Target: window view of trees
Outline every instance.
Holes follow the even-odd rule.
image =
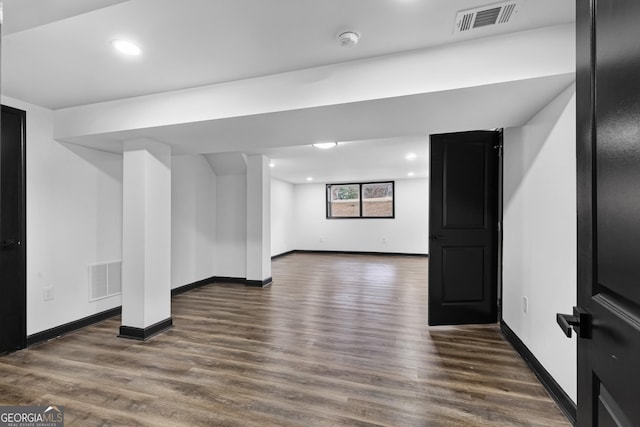
[[[384,183],[363,184],[362,187],[363,192],[362,215],[364,217],[394,217],[393,200],[393,182],[388,182]]]
[[[360,218],[364,217],[375,218],[394,218],[394,182],[391,181],[387,182],[366,183],[346,184],[327,184],[327,218]]]
[[[359,184],[349,184],[347,185],[334,185],[328,186],[330,197],[329,209],[331,217],[360,217],[360,188]]]
[[[359,194],[358,189],[356,186],[338,186],[340,187],[336,187],[337,192],[336,190],[337,195],[336,199],[344,200],[353,199],[357,199],[359,198]]]

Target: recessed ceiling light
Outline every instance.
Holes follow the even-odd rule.
[[[275,167],[275,163],[274,162],[270,162],[269,165],[270,168],[274,168]]]
[[[136,56],[141,54],[141,48],[135,44],[129,41],[119,39],[112,41],[113,47],[119,52],[126,55],[132,56]]]
[[[408,175],[410,177],[412,177],[416,174],[413,172],[409,172]]]
[[[313,147],[321,149],[329,149],[334,147],[337,146],[337,142],[323,142],[321,143],[316,143],[312,144]]]
[[[406,159],[407,160],[412,160],[416,159],[417,155],[414,153],[408,153],[408,155],[407,153],[405,157]]]
[[[306,179],[307,181],[311,181],[314,179],[311,177],[307,177]]]

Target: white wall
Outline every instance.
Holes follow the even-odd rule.
[[[215,276],[214,258],[215,254],[216,193],[216,177],[206,159],[200,155],[178,155],[172,157],[172,231],[171,238],[172,254],[171,289]]]
[[[77,146],[62,144],[53,139],[53,114],[51,110],[3,97],[1,103],[27,111],[27,139],[27,334],[32,334],[119,306],[122,302],[118,296],[89,303],[88,265],[96,263],[121,259],[122,211],[122,156]],[[43,301],[44,287],[54,287],[54,300]]]
[[[355,251],[423,254],[428,254],[428,179],[423,179],[395,180],[395,219],[326,219],[325,194],[325,184],[300,184],[294,186],[295,249],[308,250]]]
[[[576,401],[576,341],[565,337],[556,324],[556,312],[570,312],[576,303],[576,233],[575,86],[573,84],[522,127],[506,129],[504,135],[504,245],[503,268],[503,319],[573,400]],[[528,297],[528,314],[524,313],[523,300]]]
[[[294,240],[294,185],[287,182],[271,178],[271,256],[273,256],[291,251],[295,249]]]
[[[216,256],[215,265],[216,276],[240,278],[246,278],[247,206],[247,182],[246,175],[228,175],[226,176],[217,176],[216,183],[216,243],[215,250]]]

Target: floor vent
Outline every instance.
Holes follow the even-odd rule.
[[[122,290],[121,283],[121,261],[116,261],[107,263],[95,264],[89,266],[89,300],[93,301],[120,294]]]
[[[511,1],[495,4],[472,9],[461,11],[457,13],[454,29],[454,33],[460,33],[483,27],[506,23],[510,21],[517,12],[517,3]]]

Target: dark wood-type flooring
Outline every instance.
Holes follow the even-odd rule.
[[[421,257],[314,254],[297,253],[273,260],[273,286],[265,288],[253,288],[235,284],[214,284],[174,297],[172,305],[174,328],[143,343],[117,338],[119,317],[31,348],[0,357],[0,405],[64,405],[66,425],[93,426],[415,426],[562,426],[570,425],[529,369],[503,337],[495,325],[485,326],[428,328],[426,308],[427,288],[427,259]]]

